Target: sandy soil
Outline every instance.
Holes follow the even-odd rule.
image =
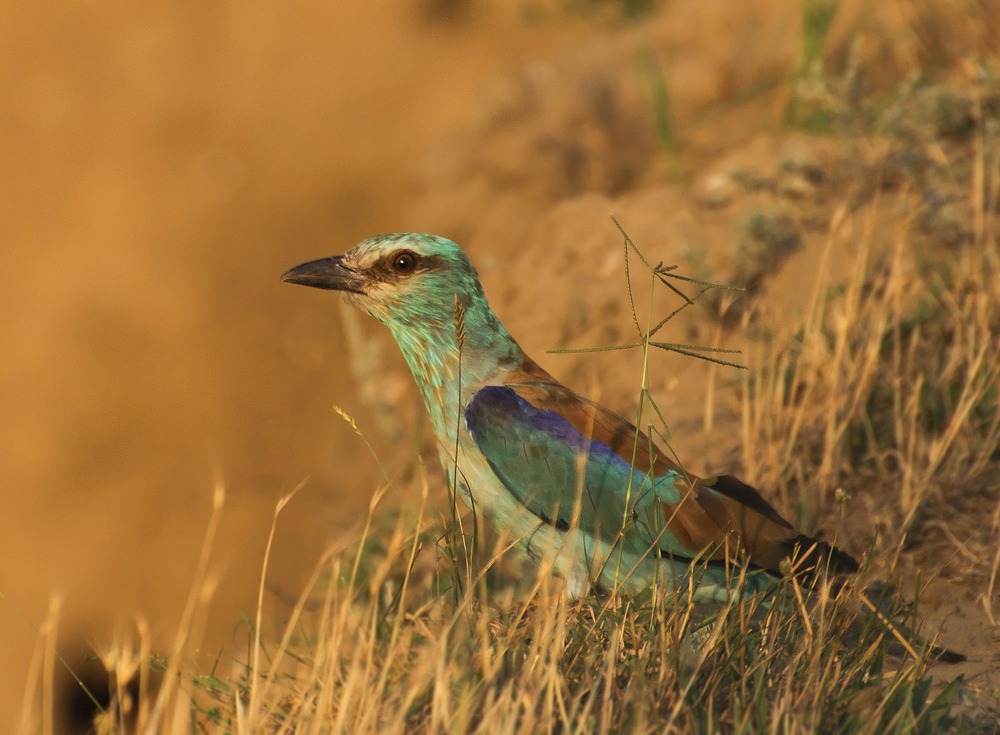
[[[360,518],[376,485],[377,467],[331,405],[355,415],[391,472],[403,470],[423,446],[415,394],[393,346],[365,320],[325,294],[292,291],[276,280],[284,269],[307,258],[333,254],[378,231],[436,231],[466,244],[498,313],[523,346],[553,373],[628,415],[636,399],[638,355],[620,353],[584,357],[545,355],[547,349],[607,344],[629,338],[619,234],[609,220],[614,213],[652,260],[678,263],[722,282],[749,276],[741,222],[764,209],[795,234],[768,256],[755,317],[776,327],[805,304],[830,215],[847,184],[809,179],[809,170],[839,170],[874,153],[780,130],[781,80],[793,64],[800,37],[796,17],[771,0],[674,4],[650,23],[539,12],[536,4],[393,1],[389,3],[299,4],[294,12],[264,5],[177,8],[79,4],[52,10],[17,4],[0,11],[0,79],[5,87],[0,112],[0,262],[6,275],[0,318],[6,349],[0,365],[0,471],[5,479],[0,524],[0,660],[10,681],[23,682],[50,595],[63,599],[61,634],[65,655],[81,669],[90,646],[135,612],[147,617],[158,640],[168,640],[185,599],[218,478],[229,490],[215,567],[222,578],[203,648],[209,661],[253,604],[268,525],[277,498],[308,477],[278,530],[273,579],[295,590],[331,537]],[[698,472],[739,466],[736,378],[689,360],[665,358],[653,386],[674,423],[677,448]],[[895,43],[875,21],[863,28],[860,55],[885,59],[886,74],[926,52],[948,59],[958,50]],[[746,347],[746,334],[693,311],[677,321],[677,340]],[[657,74],[667,74],[679,156],[666,156],[650,115]],[[981,650],[997,638],[970,603],[950,616],[954,645]],[[831,58],[857,28],[857,4],[847,3],[831,34]],[[0,689],[0,730],[16,718],[22,690]],[[754,192],[732,181],[736,169],[771,183]],[[860,551],[871,541],[862,527],[850,526],[847,541]]]

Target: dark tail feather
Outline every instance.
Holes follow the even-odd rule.
[[[801,573],[813,573],[818,569],[826,569],[832,574],[847,574],[856,573],[860,567],[857,561],[848,554],[826,543],[797,533],[787,540],[780,542],[794,561],[796,570]],[[727,497],[757,513],[778,526],[794,534],[795,528],[779,514],[761,495],[758,490],[732,475],[721,475],[705,483],[711,490]]]
[[[817,569],[827,569],[830,574],[852,574],[858,572],[860,568],[859,563],[847,553],[825,542],[803,535],[799,535],[787,542],[790,554],[795,562],[797,571],[805,573],[815,573]]]
[[[965,662],[967,658],[964,654],[950,649],[933,644],[930,644],[929,651],[931,656],[944,663],[953,664]]]
[[[860,600],[906,652],[916,658],[918,654],[914,646],[926,648],[928,656],[942,663],[954,664],[966,661],[967,657],[958,651],[934,644],[919,636],[904,622],[898,621],[898,613],[891,599],[898,594],[894,585],[875,583],[860,592]]]

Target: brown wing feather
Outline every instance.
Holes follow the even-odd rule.
[[[689,473],[667,456],[630,422],[596,403],[574,393],[556,381],[535,363],[530,362],[506,378],[505,384],[536,407],[559,412],[579,432],[605,444],[624,459],[642,471],[656,477],[672,470],[686,478],[679,503],[663,505],[663,514],[668,530],[694,555],[713,560],[737,559],[745,555],[753,565],[777,572],[782,561],[799,552],[804,559],[801,569],[810,569],[829,560],[831,570],[848,572],[857,571],[857,563],[847,554],[799,533],[752,487],[733,477],[700,478]]]

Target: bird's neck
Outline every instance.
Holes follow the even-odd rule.
[[[506,373],[515,371],[529,360],[486,304],[477,304],[463,311],[460,327],[455,320],[440,321],[426,320],[418,330],[409,325],[390,328],[417,383],[437,438],[447,443],[454,442],[467,403],[476,392],[485,385],[501,383]]]

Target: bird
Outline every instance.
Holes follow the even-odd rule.
[[[848,552],[799,532],[754,488],[732,475],[700,477],[689,472],[628,420],[561,384],[523,351],[491,309],[475,270],[462,248],[446,238],[429,234],[399,233],[370,237],[343,254],[302,263],[281,275],[283,282],[342,292],[348,301],[385,325],[399,346],[424,402],[448,483],[473,511],[538,562],[546,561],[575,597],[592,590],[633,594],[654,586],[690,592],[696,602],[718,601],[771,588],[779,579],[792,575],[846,575],[859,571],[859,564]]]

